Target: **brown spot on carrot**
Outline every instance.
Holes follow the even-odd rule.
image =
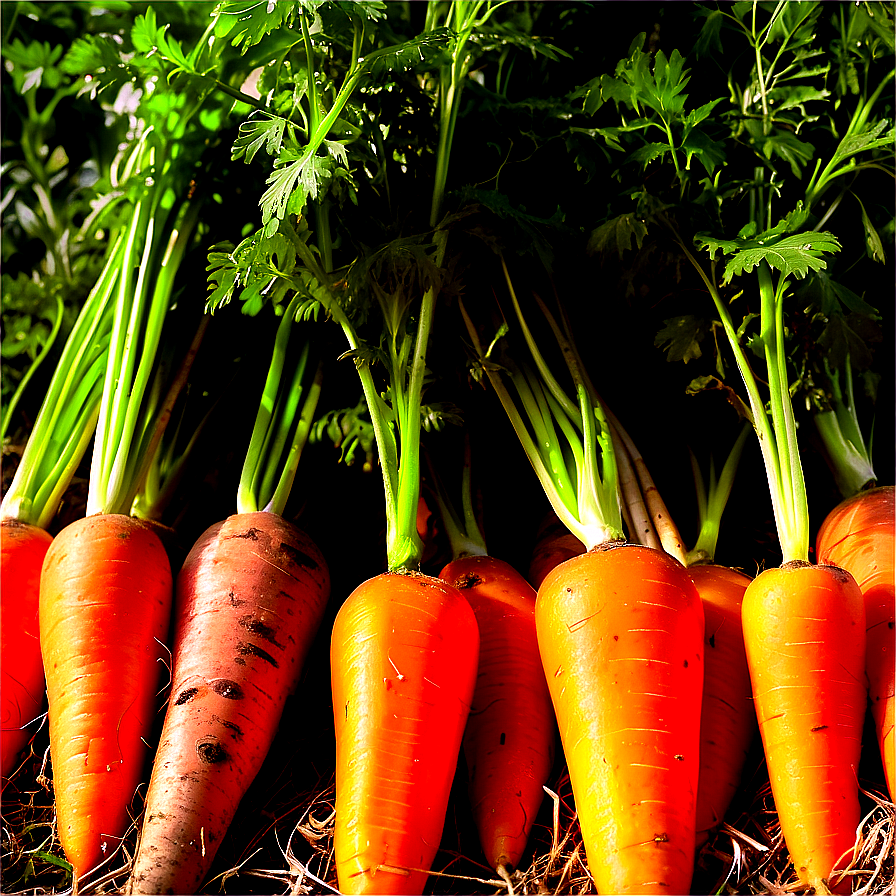
[[[818,725],[820,726],[816,726],[811,729],[812,732],[816,732],[827,729],[829,727],[826,725]]]
[[[196,747],[197,757],[203,762],[207,764],[219,764],[229,760],[230,756],[226,749],[216,740],[208,739],[197,742]]]
[[[709,638],[708,642],[710,647],[715,648],[715,634],[712,634]]]
[[[618,641],[619,640],[619,636],[618,635],[614,635],[613,637],[614,641]]]
[[[689,664],[687,660],[685,659],[683,663],[684,668],[688,668],[689,666]]]
[[[240,661],[240,657],[245,656],[253,656],[263,660],[271,664],[274,668],[279,668],[279,664],[275,658],[266,651],[256,645],[243,642],[239,642],[237,646],[240,656],[235,659],[238,664],[245,665],[245,660]]]
[[[237,700],[243,699],[245,695],[241,686],[235,682],[225,679],[219,679],[211,683],[211,687],[214,692],[226,699]]]
[[[674,759],[678,761],[684,761],[684,758],[683,754],[674,754]]]
[[[659,833],[653,838],[654,842],[658,843],[662,843],[669,842],[669,837],[667,833]]]
[[[278,643],[276,639],[277,629],[260,620],[249,614],[239,618],[238,623],[249,632],[272,644],[282,650],[282,645]]]
[[[312,569],[316,569],[320,566],[312,557],[292,545],[285,543],[280,543],[280,551],[288,556],[291,563],[303,567]]]
[[[235,592],[231,591],[227,595],[231,605],[236,608],[240,607],[246,604],[245,600],[236,598]]]
[[[892,630],[896,627],[896,623],[893,622],[895,621],[889,621],[888,624],[888,628]]]
[[[482,582],[481,577],[473,573],[467,573],[458,578],[452,583],[454,587],[460,590],[471,588]]]
[[[254,541],[258,541],[262,531],[254,527],[251,527],[242,533],[236,533],[230,536],[232,538],[245,538]]]
[[[500,745],[505,745],[506,739],[506,733],[502,732],[500,736]]]
[[[199,693],[199,689],[195,687],[187,688],[175,699],[174,704],[176,706],[180,706],[190,701]]]

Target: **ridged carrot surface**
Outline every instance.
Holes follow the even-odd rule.
[[[816,888],[848,864],[861,818],[857,777],[867,696],[864,671],[865,653],[865,616],[861,592],[850,574],[833,566],[813,566],[799,562],[764,571],[751,582],[745,594],[742,613],[745,643],[757,715],[775,804],[785,842],[800,880]],[[847,880],[836,891],[849,892]]]
[[[2,775],[5,779],[13,770],[18,757],[32,735],[26,725],[39,716],[43,709],[45,686],[43,667],[40,650],[38,620],[40,574],[43,561],[53,537],[44,529],[13,519],[4,519],[0,524],[0,599],[2,603],[2,643],[0,647],[0,687],[2,755]]]
[[[545,798],[544,788],[552,768],[556,731],[553,709],[539,655],[535,629],[535,590],[510,564],[491,556],[470,556],[454,560],[445,566],[439,576],[454,585],[472,606],[479,626],[480,648],[477,684],[462,744],[469,772],[469,791],[473,813],[489,867],[517,868],[526,847],[533,822]]]
[[[869,684],[869,697],[890,798],[896,794],[896,743],[894,739],[894,716],[896,712],[896,642],[894,636],[896,606],[896,487],[885,486],[862,492],[842,502],[829,513],[819,529],[816,541],[816,552],[819,562],[839,566],[852,574],[863,594],[866,614],[866,668]]]
[[[562,563],[550,573],[537,593],[536,616],[538,643],[555,710],[591,874],[600,894],[688,893],[693,872],[703,670],[704,615],[700,598],[685,568],[666,553],[635,545],[593,550]]]
[[[178,576],[176,586],[171,695],[147,794],[144,819],[128,892],[146,894],[195,893],[201,885],[242,798],[261,767],[276,732],[287,697],[297,685],[307,652],[319,627],[329,593],[329,572],[322,554],[306,534],[275,513],[238,513],[206,530],[190,551]]]
[[[40,586],[40,640],[48,691],[50,748],[59,839],[77,878],[110,854],[130,826],[129,805],[144,776],[160,683],[167,677],[165,645],[171,614],[172,580],[168,557],[160,540],[143,522],[122,514],[97,514],[69,524],[55,537],[44,561]]]
[[[348,894],[421,894],[440,844],[451,786],[455,775],[463,732],[473,698],[479,650],[478,626],[471,607],[455,588],[436,578],[417,574],[384,573],[360,584],[341,607],[334,624],[331,643],[332,688],[336,743],[336,814],[334,849],[340,892]]]

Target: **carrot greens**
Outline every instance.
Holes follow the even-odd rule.
[[[588,381],[569,334],[564,336],[555,330],[573,385],[575,398],[570,397],[551,372],[535,341],[523,315],[508,269],[502,260],[507,286],[519,324],[537,370],[502,359],[497,362],[492,358],[497,339],[484,351],[474,323],[462,305],[462,313],[480,364],[501,402],[540,483],[557,516],[588,549],[623,537],[616,457],[605,412]],[[515,393],[504,384],[507,377]]]

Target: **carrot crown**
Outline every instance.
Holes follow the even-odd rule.
[[[461,304],[467,328],[486,373],[502,404],[550,503],[558,517],[589,549],[624,537],[619,494],[616,457],[605,410],[590,384],[568,327],[562,332],[544,304],[540,303],[560,347],[574,386],[574,397],[570,397],[551,372],[524,318],[508,269],[502,257],[502,266],[517,320],[536,368],[516,365],[511,361],[501,367],[489,359],[497,341],[484,353],[472,322]],[[519,405],[503,382],[507,377],[516,393]]]

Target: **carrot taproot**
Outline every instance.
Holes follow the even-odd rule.
[[[536,622],[539,647],[558,722],[590,870],[599,893],[688,893],[693,872],[696,798],[699,768],[699,726],[703,681],[703,607],[685,567],[663,552],[641,546],[608,544],[561,563],[548,576],[537,593]]]
[[[542,520],[536,533],[534,545],[531,552],[527,574],[528,581],[536,591],[552,569],[559,564],[584,552],[585,548],[581,541],[562,523],[553,511],[549,511]]]
[[[857,777],[867,696],[864,674],[865,642],[865,619],[862,595],[851,574],[835,566],[813,566],[803,561],[792,561],[760,573],[746,588],[742,611],[743,630],[757,716],[773,794],[783,834],[799,879],[808,886],[848,892],[848,880],[837,883],[832,877],[849,862],[861,818]]]
[[[861,492],[843,501],[830,511],[819,528],[816,539],[816,554],[819,562],[840,567],[851,573],[863,594],[866,616],[866,670],[869,686],[869,699],[882,759],[886,783],[891,799],[896,793],[896,745],[894,741],[894,715],[896,711],[896,665],[894,659],[894,607],[896,595],[896,487],[882,486]]]
[[[370,578],[355,589],[336,614],[331,641],[331,673],[336,742],[336,820],[333,850],[341,893],[421,894],[440,844],[448,800],[475,685],[479,645],[477,620],[468,602],[452,585],[430,576],[389,572]]]
[[[194,545],[177,577],[171,695],[148,789],[140,838],[128,892],[154,894],[197,892],[213,860],[244,793],[260,769],[275,734],[287,697],[297,685],[306,655],[321,622],[329,592],[329,570],[318,548],[306,534],[277,514],[263,511],[233,515],[209,528]]]
[[[535,630],[535,590],[508,562],[487,555],[457,557],[443,568],[439,577],[453,584],[472,606],[479,627],[480,650],[477,680],[472,707],[462,742],[469,771],[469,789],[474,818],[489,865],[510,872],[518,866],[528,842],[532,825],[544,798],[544,786],[552,769],[556,731],[552,705],[539,655]]]
[[[746,659],[741,618],[743,596],[751,578],[733,569],[713,564],[688,566],[688,571],[703,604],[705,623],[704,646],[704,683],[700,730],[700,770],[697,796],[696,848],[700,849],[708,840],[710,832],[721,823],[739,785],[743,768],[756,728],[756,719],[752,699],[752,688]]]
[[[166,551],[156,534],[140,520],[121,514],[97,514],[72,522],[57,534],[45,557],[40,581],[40,643],[47,685],[53,781],[59,838],[77,879],[111,853],[129,826],[128,807],[142,778],[148,753],[146,741],[155,718],[156,696],[163,673],[172,596],[172,576]]]
[[[15,519],[3,519],[0,523],[0,598],[2,602],[2,659],[0,697],[2,725],[2,775],[5,780],[14,768],[17,758],[33,734],[27,725],[41,714],[44,702],[45,682],[40,650],[38,619],[40,573],[43,561],[53,537],[44,529]]]

